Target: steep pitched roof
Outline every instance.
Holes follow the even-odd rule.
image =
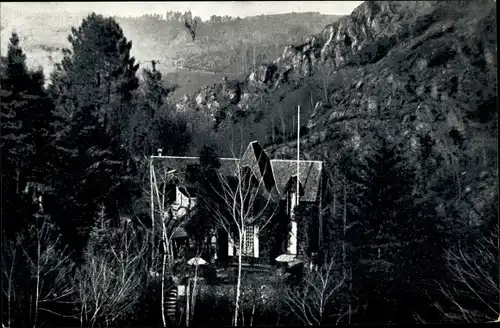
[[[269,158],[261,146],[256,140],[250,143],[241,159],[240,163],[242,167],[247,166],[251,169],[254,174],[258,179],[262,178],[267,191],[270,191],[275,185],[271,164]]]
[[[270,159],[257,141],[253,141],[249,145],[246,150],[241,159],[235,158],[220,158],[220,165],[219,171],[222,175],[229,176],[236,176],[238,173],[238,168],[249,167],[258,179],[263,178],[264,186],[262,191],[271,193],[283,199],[286,197],[286,187],[291,178],[297,174],[297,160],[292,160]],[[301,189],[305,192],[301,196],[302,201],[313,202],[317,200],[321,181],[322,161],[299,160],[299,178]],[[185,178],[185,174],[189,165],[199,165],[199,157],[159,156],[152,156],[157,164],[155,165],[165,172],[175,169],[178,172],[177,177],[181,179]]]
[[[299,178],[301,189],[303,188],[304,193],[301,197],[301,201],[315,202],[317,199],[319,191],[322,167],[322,161],[313,161],[299,160]],[[286,196],[285,188],[291,177],[297,174],[297,161],[293,160],[270,160],[272,165],[276,187],[283,200]]]

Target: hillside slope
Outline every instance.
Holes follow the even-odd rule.
[[[410,1],[406,2],[372,1],[363,3],[349,16],[343,17],[303,43],[286,47],[282,55],[272,63],[263,65],[240,80],[227,80],[202,89],[176,104],[179,111],[203,113],[213,121],[221,153],[227,154],[234,145],[234,135],[239,133],[242,144],[256,138],[266,145],[271,157],[284,158],[295,158],[295,120],[297,104],[302,106],[302,137],[301,157],[326,160],[329,165],[334,165],[343,150],[369,147],[371,136],[378,130],[389,139],[398,140],[403,154],[414,162],[423,140],[430,139],[433,153],[447,163],[444,170],[454,170],[459,189],[467,190],[478,206],[477,213],[483,213],[496,198],[497,136],[497,77],[496,4],[492,1]],[[477,219],[483,214],[474,214]]]
[[[360,6],[351,14],[326,27],[320,34],[308,37],[305,43],[287,46],[280,57],[271,64],[260,65],[255,71],[251,71],[244,80],[238,80],[239,90],[236,105],[244,108],[244,102],[256,94],[273,90],[282,85],[298,85],[307,77],[324,75],[326,69],[333,75],[343,68],[349,68],[349,73],[365,70],[376,64],[394,72],[403,72],[409,76],[423,71],[422,78],[428,78],[436,68],[444,67],[459,70],[467,65],[476,70],[470,74],[482,74],[475,69],[491,73],[496,65],[496,57],[495,14],[494,1],[461,2],[420,1],[400,2],[366,2]],[[199,102],[209,91],[200,91],[178,106],[183,107],[207,108],[211,106]],[[212,86],[211,90],[216,90],[221,84]]]
[[[326,23],[336,20],[337,16],[323,15],[316,13],[298,13],[274,15],[264,15],[244,18],[216,17],[208,21],[199,21],[196,42],[192,42],[184,24],[181,13],[175,13],[178,20],[166,20],[162,15],[147,15],[143,17],[115,17],[128,39],[133,41],[132,53],[142,66],[149,67],[152,59],[160,61],[156,68],[165,73],[175,71],[179,67],[210,72],[222,72],[233,75],[241,73],[248,69],[255,62],[265,61],[277,57],[277,50],[290,43],[300,41],[302,37],[319,32]],[[16,31],[21,37],[23,48],[28,55],[30,67],[42,66],[47,76],[52,71],[53,65],[62,59],[62,49],[68,46],[67,38],[72,27],[78,27],[86,14],[59,15],[46,13],[32,14],[16,11],[9,7],[2,7],[1,20],[1,54],[5,53],[8,40],[12,31]]]
[[[204,21],[198,20],[195,43],[191,41],[191,37],[184,26],[183,17],[164,19],[160,17],[148,16],[136,18],[116,18],[126,35],[133,40],[137,40],[135,52],[144,60],[155,59],[160,60],[160,66],[166,67],[181,66],[194,69],[235,74],[242,72],[253,65],[254,57],[256,62],[266,61],[270,58],[274,58],[278,55],[277,51],[287,44],[300,41],[309,34],[318,33],[328,23],[335,20],[337,16],[324,15],[317,13],[289,13],[291,14],[264,15],[242,18],[218,17],[214,16],[210,21]]]

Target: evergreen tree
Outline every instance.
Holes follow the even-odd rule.
[[[188,182],[198,190],[198,197],[201,201],[197,205],[197,210],[186,225],[187,232],[194,236],[197,242],[200,244],[210,231],[215,228],[219,228],[213,216],[207,214],[211,210],[210,206],[219,200],[216,193],[220,193],[217,171],[221,165],[219,157],[214,147],[209,145],[204,145],[199,152],[199,165],[186,172],[188,177]]]
[[[52,132],[51,123],[54,119],[51,114],[53,106],[44,89],[44,77],[42,71],[28,71],[26,64],[26,56],[21,49],[18,34],[12,33],[6,57],[2,58],[2,73],[0,94],[1,120],[2,182],[2,212],[5,218],[15,217],[20,218],[25,217],[14,211],[21,211],[27,208],[18,203],[26,186],[31,182],[45,182],[46,175],[50,168],[49,164],[50,154],[46,149],[51,140]],[[21,220],[7,220],[3,222],[20,224]]]
[[[143,97],[145,98],[141,101],[143,102],[144,110],[147,112],[150,119],[154,119],[156,115],[162,108],[166,103],[166,101],[171,92],[173,92],[175,88],[169,88],[165,86],[162,75],[156,68],[157,61],[152,61],[152,70],[146,68],[143,70],[144,84]]]
[[[403,157],[401,145],[395,140],[390,141],[378,131],[365,139],[370,147],[362,146],[356,152],[346,152],[341,162],[341,170],[347,181],[349,203],[347,207],[348,222],[354,227],[348,236],[350,244],[348,259],[353,269],[352,283],[359,316],[357,320],[365,320],[369,322],[411,322],[421,303],[431,304],[427,295],[436,276],[434,270],[440,259],[441,237],[436,230],[436,218],[434,204],[421,197],[415,192],[418,181],[414,166]]]
[[[149,156],[155,152],[158,148],[163,148],[166,154],[180,155],[189,147],[189,135],[186,130],[186,123],[176,117],[167,102],[169,94],[176,88],[169,88],[164,86],[164,82],[161,73],[156,70],[156,61],[152,61],[153,66],[152,70],[146,69],[143,70],[144,81],[140,89],[141,92],[138,98],[138,108],[133,115],[129,127],[131,137],[128,144],[129,151],[135,156],[140,155]]]
[[[68,38],[73,50],[67,50],[58,71],[53,76],[53,85],[51,89],[53,96],[56,100],[57,109],[60,114],[69,119],[80,108],[94,108],[98,113],[98,121],[104,128],[107,134],[124,142],[127,136],[122,134],[126,127],[131,114],[133,112],[132,103],[133,92],[138,88],[138,79],[136,75],[139,65],[135,65],[135,59],[130,54],[132,43],[125,38],[122,30],[113,18],[107,18],[93,13],[83,20],[79,29],[73,28]]]
[[[135,195],[136,188],[133,182],[133,172],[127,164],[128,154],[120,151],[118,143],[108,136],[98,121],[97,113],[94,108],[85,107],[75,113],[70,125],[61,133],[56,141],[57,157],[60,161],[56,164],[62,174],[58,173],[53,179],[58,191],[51,210],[61,218],[71,216],[71,221],[66,220],[66,226],[69,230],[72,226],[78,230],[73,232],[86,238],[90,228],[94,224],[93,219],[104,206],[106,219],[112,219],[116,223],[120,214],[124,212],[129,206],[130,201]]]
[[[58,189],[51,205],[56,217],[62,220],[66,218],[66,226],[71,230],[72,223],[80,236],[85,237],[99,209],[104,206],[107,218],[116,220],[120,214],[126,211],[138,189],[133,178],[136,168],[127,151],[130,118],[134,111],[134,90],[138,88],[137,68],[134,58],[130,56],[131,44],[124,36],[122,30],[113,18],[105,18],[101,15],[91,14],[83,20],[79,28],[73,28],[68,39],[73,49],[64,51],[65,55],[58,69],[52,76],[51,94],[56,104],[56,113],[63,123],[58,126],[57,139],[54,143],[57,168],[53,178]],[[74,222],[68,222],[67,217],[71,217]]]
[[[34,150],[29,142],[30,134],[26,122],[28,115],[27,89],[30,84],[30,76],[26,64],[26,56],[20,47],[18,34],[13,33],[8,48],[7,56],[2,58],[3,68],[1,83],[1,121],[2,133],[1,137],[2,141],[2,161],[3,185],[7,186],[9,181],[14,180],[15,185],[14,190],[16,194],[20,193],[23,187],[22,181],[26,172],[21,172],[32,157]],[[14,178],[9,180],[9,176]]]

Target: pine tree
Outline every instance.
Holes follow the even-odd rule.
[[[135,156],[140,155],[149,156],[159,148],[163,148],[166,152],[168,148],[174,148],[174,154],[179,155],[182,151],[178,146],[185,145],[181,148],[187,149],[187,145],[182,132],[179,136],[179,130],[176,131],[176,127],[186,126],[182,122],[177,123],[167,101],[169,95],[175,88],[165,87],[162,75],[156,68],[156,61],[152,61],[153,66],[152,70],[148,69],[143,70],[144,81],[140,89],[141,93],[137,100],[138,108],[132,116],[129,128],[131,137],[128,144],[129,151]],[[168,145],[164,145],[167,141]]]
[[[20,199],[25,188],[30,182],[47,182],[45,178],[50,168],[49,164],[50,154],[47,150],[52,134],[51,122],[54,120],[51,114],[53,106],[44,88],[44,77],[42,71],[28,71],[26,64],[26,56],[21,48],[18,34],[12,33],[6,57],[2,58],[2,73],[0,94],[1,120],[2,182],[2,212],[6,218],[14,217],[23,218],[24,215],[6,212],[21,210],[25,207],[17,203]],[[19,223],[23,220],[7,220],[3,222]]]
[[[61,187],[58,191],[58,202],[60,206],[55,206],[54,210],[59,210],[58,216],[63,217],[71,214],[72,221],[71,225],[77,228],[79,234],[85,237],[93,223],[93,219],[103,205],[108,219],[114,219],[116,223],[121,210],[127,208],[130,200],[134,195],[135,188],[132,177],[133,173],[127,165],[127,153],[119,152],[119,145],[105,133],[104,128],[99,124],[95,108],[89,108],[85,107],[75,113],[70,125],[59,136],[56,142],[57,156],[60,160],[57,164],[60,173],[53,177],[56,185]]]
[[[194,236],[197,242],[201,244],[203,240],[211,230],[218,227],[215,219],[211,216],[206,216],[210,211],[210,205],[218,201],[216,194],[220,191],[219,182],[217,172],[221,165],[219,157],[214,147],[209,145],[204,145],[199,152],[199,165],[190,169],[187,173],[189,182],[197,188],[198,192],[198,199],[204,200],[197,205],[197,210],[186,225],[187,231]]]
[[[52,93],[56,101],[58,112],[68,119],[80,108],[94,108],[99,113],[98,118],[100,124],[104,127],[107,134],[122,141],[126,139],[126,135],[121,135],[121,131],[125,131],[132,111],[132,101],[133,93],[138,87],[138,79],[136,75],[139,65],[135,65],[135,59],[130,54],[132,43],[125,38],[122,30],[113,18],[105,18],[100,15],[92,14],[83,20],[81,25],[78,29],[72,28],[71,35],[67,38],[72,46],[72,50],[65,50],[65,55],[60,66],[60,70],[53,75]]]
[[[22,182],[22,169],[31,158],[34,151],[29,142],[30,134],[26,123],[28,104],[26,97],[28,85],[30,84],[30,76],[26,64],[26,56],[20,47],[18,34],[13,33],[8,47],[7,57],[1,59],[4,66],[1,82],[1,121],[2,133],[1,137],[2,141],[2,172],[4,176],[3,185],[14,179],[15,185],[14,190],[16,194],[20,193],[23,187]],[[14,178],[8,179],[9,176]]]
[[[137,68],[134,58],[130,56],[131,44],[124,36],[122,30],[113,18],[105,18],[101,15],[91,14],[83,20],[80,27],[72,29],[68,39],[73,49],[64,51],[65,55],[58,69],[52,76],[52,84],[50,91],[56,106],[56,115],[61,118],[62,123],[57,128],[57,139],[54,143],[55,152],[54,157],[58,159],[54,177],[57,187],[57,196],[52,204],[57,218],[71,217],[79,235],[85,237],[99,208],[103,205],[108,219],[115,219],[128,208],[138,189],[132,177],[135,173],[135,166],[127,149],[130,118],[134,111],[134,92],[138,87]]]
[[[359,314],[359,320],[382,322],[407,322],[413,320],[412,314],[418,304],[413,302],[418,300],[423,301],[422,289],[434,278],[431,273],[434,257],[439,255],[431,251],[432,247],[440,246],[430,236],[435,233],[433,207],[425,208],[426,204],[418,203],[414,192],[416,178],[412,165],[405,160],[400,151],[401,147],[395,140],[390,141],[379,133],[373,135],[365,137],[371,147],[363,147],[353,154],[346,153],[341,166],[343,173],[347,178],[348,187],[352,190],[349,194],[348,215],[350,224],[357,223],[349,235],[351,247],[349,261],[353,268],[353,292],[358,304],[358,310],[364,309]]]
[[[162,75],[156,68],[157,61],[152,61],[152,70],[146,68],[143,70],[144,82],[144,100],[143,98],[144,110],[147,112],[150,119],[154,119],[156,115],[162,108],[165,104],[167,98],[174,88],[169,88],[165,87]]]

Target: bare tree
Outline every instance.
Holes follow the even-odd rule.
[[[271,193],[265,195],[262,191],[264,187],[263,175],[259,179],[249,170],[243,170],[239,162],[235,160],[235,168],[234,175],[230,176],[218,172],[219,186],[213,188],[213,192],[217,195],[218,202],[207,201],[207,204],[212,211],[218,224],[225,230],[228,235],[230,240],[233,241],[233,237],[232,233],[235,229],[237,241],[237,251],[238,267],[233,324],[235,326],[239,324],[239,320],[242,279],[242,263],[244,242],[246,237],[246,229],[250,225],[258,222],[260,231],[270,222],[276,212]]]
[[[16,304],[16,287],[15,274],[16,265],[19,261],[19,256],[18,245],[17,241],[7,240],[6,238],[2,238],[2,256],[1,260],[2,268],[2,290],[6,298],[7,304],[6,303],[7,308],[6,317],[4,320],[6,320],[7,327],[12,327],[13,317],[12,309],[14,304]]]
[[[190,326],[194,317],[195,310],[198,294],[198,275],[199,271],[200,259],[201,251],[199,246],[198,248],[195,257],[196,260],[194,264],[195,268],[192,286],[191,283],[191,277],[188,277],[188,282],[186,298],[186,326]],[[201,248],[203,250],[203,244]]]
[[[443,304],[435,303],[435,305],[441,312],[447,320],[466,322],[485,322],[495,320],[498,322],[500,318],[499,304],[500,300],[500,293],[498,275],[500,270],[500,266],[498,254],[498,225],[490,235],[479,240],[472,251],[468,253],[464,251],[459,246],[457,250],[447,250],[446,255],[447,264],[452,280],[452,284],[440,284],[440,290],[448,301],[450,307],[443,307]]]
[[[167,323],[165,312],[165,292],[173,286],[167,286],[168,277],[173,277],[174,254],[173,239],[175,234],[181,227],[184,217],[188,217],[195,204],[194,198],[187,196],[185,204],[171,201],[168,196],[168,190],[169,186],[175,186],[188,192],[181,180],[183,172],[178,172],[174,170],[169,170],[164,166],[156,169],[151,158],[150,167],[150,182],[151,186],[149,194],[151,198],[151,215],[152,225],[151,229],[147,229],[151,237],[150,241],[151,253],[151,263],[149,271],[155,272],[158,265],[158,259],[161,255],[161,311],[163,326],[166,327]],[[157,230],[156,226],[160,227]]]
[[[24,259],[28,265],[35,287],[33,293],[35,294],[31,297],[34,310],[33,325],[35,328],[38,324],[38,317],[39,311],[44,311],[61,316],[66,316],[48,308],[47,305],[55,303],[61,303],[68,302],[68,297],[72,295],[75,291],[70,278],[74,268],[74,264],[71,258],[71,253],[66,246],[62,246],[61,237],[56,228],[51,222],[48,216],[37,213],[34,228],[32,232],[33,238],[28,239],[24,238],[18,241],[24,255]],[[16,263],[11,263],[10,270],[12,267]]]
[[[112,228],[105,226],[101,229],[94,230],[84,257],[85,263],[77,270],[76,281],[78,291],[77,300],[79,307],[79,318],[81,325],[93,327],[97,325],[109,325],[128,314],[137,303],[140,295],[137,291],[142,287],[144,279],[142,268],[144,264],[143,259],[146,254],[146,244],[141,235],[127,222],[122,222],[120,227]]]
[[[335,295],[344,284],[346,277],[345,271],[339,276],[334,270],[334,259],[333,257],[323,265],[316,271],[311,271],[306,274],[301,284],[297,286],[286,286],[284,301],[295,315],[305,324],[311,326],[316,325],[320,325],[327,316],[331,316],[326,310],[332,306]],[[336,314],[338,321],[343,317],[344,313]]]
[[[342,235],[337,237],[340,242],[341,240],[341,245],[337,245],[342,249],[341,256],[341,265],[347,276],[349,293],[352,293],[352,267],[349,258],[349,247],[347,235],[352,228],[360,223],[356,221],[352,222],[348,222],[347,217],[347,189],[348,185],[345,176],[340,175],[336,167],[333,167],[327,171],[325,178],[326,179],[325,188],[330,194],[324,205],[320,203],[320,228],[319,237],[320,243],[319,248],[326,248],[322,246],[323,231],[322,233],[323,228],[321,223],[323,220],[322,213],[328,213],[328,217],[330,217],[332,222],[340,222],[338,211],[341,211]],[[352,311],[352,305],[350,301],[348,301],[347,319],[349,324],[351,323]],[[341,197],[341,201],[339,201],[339,196]]]

